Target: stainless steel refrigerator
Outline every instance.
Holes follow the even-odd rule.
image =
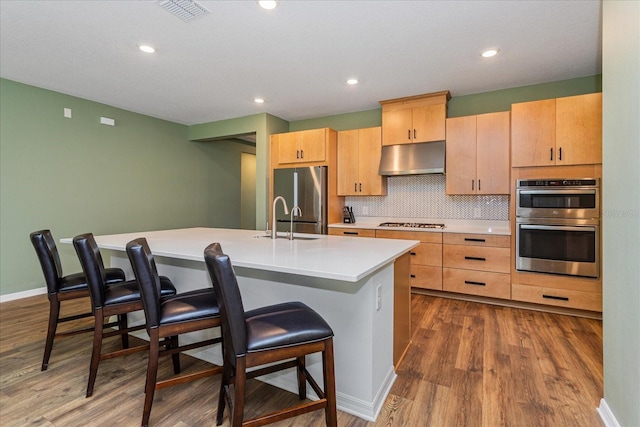
[[[290,211],[296,206],[300,207],[302,215],[293,217],[293,233],[327,234],[327,166],[317,166],[315,167],[304,167],[274,170],[274,193],[272,197],[283,196]],[[276,211],[277,231],[289,231],[291,216],[285,214],[282,206],[279,202]]]

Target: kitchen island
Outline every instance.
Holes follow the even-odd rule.
[[[375,420],[396,377],[394,366],[394,341],[400,331],[408,346],[410,323],[394,321],[394,311],[407,316],[410,312],[409,286],[402,297],[397,297],[397,281],[409,283],[408,254],[419,242],[409,240],[352,238],[321,235],[299,235],[293,241],[284,238],[272,239],[260,231],[201,228],[182,229],[96,236],[96,241],[105,258],[110,254],[111,266],[124,268],[129,277],[133,277],[125,251],[127,242],[145,236],[154,255],[159,273],[170,277],[180,292],[211,285],[203,257],[204,248],[212,242],[219,242],[234,266],[246,310],[286,301],[302,301],[322,315],[334,330],[335,370],[338,408],[367,420]],[[297,393],[295,372],[291,370],[260,377],[263,381]],[[222,361],[219,348],[214,347],[192,354],[220,365]],[[307,367],[314,377],[322,379],[320,354],[307,357]],[[143,323],[142,315],[138,314],[130,323]],[[402,300],[404,307],[393,306]],[[71,239],[63,239],[62,243],[71,243]]]

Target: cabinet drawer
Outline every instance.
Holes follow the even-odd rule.
[[[443,245],[443,266],[447,267],[496,272],[505,273],[510,273],[510,248],[487,247],[459,245]]]
[[[328,235],[346,236],[355,237],[371,237],[371,238],[375,237],[375,229],[345,228],[328,228]]]
[[[437,290],[442,290],[442,267],[437,267],[411,264],[411,287]]]
[[[444,244],[465,245],[482,246],[499,247],[510,248],[510,236],[500,235],[474,234],[444,233],[443,242]]]
[[[443,268],[443,290],[445,291],[505,299],[511,299],[510,274],[489,272],[467,270],[448,268]]]
[[[435,243],[421,243],[411,251],[411,262],[412,264],[433,266],[440,267],[442,266],[442,245]]]
[[[401,231],[381,230],[377,229],[376,232],[376,237],[379,238],[405,239],[408,240],[418,240],[422,242],[431,243],[442,243],[442,232],[437,232],[405,231]]]
[[[512,299],[514,300],[549,305],[600,312],[602,312],[602,294],[595,292],[588,292],[573,290],[567,290],[526,285],[513,283],[512,286]]]

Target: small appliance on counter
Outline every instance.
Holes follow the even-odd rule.
[[[343,208],[343,222],[346,223],[355,223],[356,221],[353,212],[352,207],[346,206],[344,207]]]

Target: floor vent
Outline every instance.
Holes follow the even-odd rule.
[[[198,3],[192,0],[162,0],[158,2],[160,6],[177,17],[184,21],[188,21],[199,16],[209,14],[208,10]]]

